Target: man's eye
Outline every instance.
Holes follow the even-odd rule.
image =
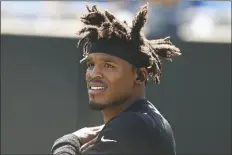
[[[87,63],[87,66],[88,68],[94,66],[94,63]]]
[[[114,68],[114,66],[107,63],[106,62],[105,67],[110,68]]]

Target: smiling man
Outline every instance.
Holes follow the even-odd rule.
[[[92,109],[102,111],[104,121],[104,125],[95,127],[84,128],[70,134],[64,136],[56,140],[52,148],[52,154],[57,155],[97,154],[123,154],[127,153],[134,154],[149,154],[176,155],[175,142],[172,129],[170,125],[167,121],[158,111],[153,104],[148,101],[145,96],[145,87],[149,78],[155,83],[160,83],[161,71],[161,62],[159,57],[170,59],[175,56],[181,55],[180,50],[172,44],[169,38],[154,40],[148,40],[140,31],[146,22],[148,5],[144,5],[140,10],[134,19],[131,27],[125,22],[121,22],[114,17],[115,16],[107,11],[101,12],[94,6],[90,9],[87,5],[88,14],[84,15],[81,19],[85,26],[80,30],[78,34],[83,35],[79,42],[78,47],[83,49],[83,58],[80,63],[87,63],[86,79],[89,97],[89,104]]]

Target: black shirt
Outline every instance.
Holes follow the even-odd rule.
[[[122,112],[116,117],[109,121],[102,130],[99,135],[94,146],[82,153],[83,155],[90,154],[126,154],[147,154],[176,155],[175,142],[172,129],[170,125],[167,121],[152,104],[148,101],[144,99],[138,99],[135,103],[130,105],[126,110]]]

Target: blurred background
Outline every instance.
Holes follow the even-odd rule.
[[[113,13],[119,18],[126,21],[130,24],[140,6],[148,1],[126,1],[41,1],[1,1],[1,154],[49,154],[54,140],[66,134],[86,126],[98,125],[103,123],[101,113],[89,110],[88,105],[87,91],[85,87],[84,72],[84,67],[79,64],[80,53],[76,47],[78,40],[75,34],[82,25],[79,20],[82,13],[86,12],[85,4],[91,5],[95,4],[101,9],[106,9]],[[150,84],[147,88],[147,96],[168,120],[172,126],[175,134],[178,154],[214,154],[227,155],[231,154],[231,1],[204,1],[156,0],[149,2],[149,18],[144,29],[145,35],[150,39],[157,39],[161,37],[171,36],[173,43],[182,50],[183,56],[175,59],[171,62],[163,62],[164,68],[160,85]]]

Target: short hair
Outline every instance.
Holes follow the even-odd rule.
[[[119,21],[113,14],[106,10],[101,12],[94,4],[92,7],[87,6],[88,13],[83,15],[80,20],[86,25],[76,34],[81,38],[78,43],[78,47],[82,46],[83,50],[83,56],[87,57],[89,53],[88,50],[88,46],[93,42],[102,39],[115,40],[121,40],[126,42],[131,41],[136,48],[141,52],[145,54],[149,57],[149,66],[147,67],[148,73],[154,83],[159,84],[161,75],[162,65],[161,61],[159,57],[162,57],[166,59],[171,61],[173,57],[181,55],[180,49],[173,45],[171,41],[170,42],[170,37],[166,37],[162,39],[152,40],[148,40],[145,36],[141,31],[145,24],[147,19],[148,3],[141,7],[139,11],[134,18],[132,22],[132,27],[129,26],[126,21]]]

